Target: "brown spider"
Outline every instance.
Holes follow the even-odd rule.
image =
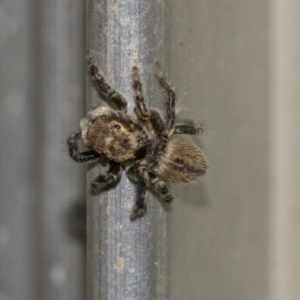
[[[69,137],[68,141],[69,155],[77,162],[85,162],[95,160],[104,155],[109,161],[109,168],[108,172],[95,178],[91,184],[92,190],[98,192],[117,181],[123,168],[132,182],[136,184],[136,202],[130,217],[132,221],[144,215],[146,211],[147,191],[150,185],[159,193],[163,201],[170,202],[174,199],[164,181],[175,183],[184,183],[193,181],[206,173],[208,167],[201,151],[198,147],[191,143],[179,138],[169,139],[173,134],[199,134],[203,132],[203,128],[196,123],[175,123],[175,108],[176,104],[174,92],[166,80],[158,64],[155,65],[155,72],[160,84],[166,90],[165,121],[161,112],[155,109],[148,109],[144,101],[144,97],[137,67],[133,67],[133,88],[135,95],[135,107],[133,115],[127,115],[127,102],[121,95],[110,87],[100,73],[91,54],[88,50],[87,61],[90,78],[98,92],[117,107],[117,111],[108,107],[98,106],[90,110],[80,123],[80,130]],[[84,152],[78,152],[77,142],[81,137],[89,150]]]

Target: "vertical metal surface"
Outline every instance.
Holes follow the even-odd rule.
[[[134,187],[123,173],[121,180],[115,188],[94,197],[89,195],[88,200],[88,300],[106,299],[121,300],[135,300],[166,299],[166,213],[159,201],[151,196],[148,202],[148,212],[146,216],[133,222],[128,219],[135,199]],[[149,105],[158,106],[163,99],[153,72],[153,65],[157,60],[165,67],[165,29],[164,18],[165,8],[164,1],[132,0],[119,0],[115,1],[101,0],[87,0],[87,47],[91,49],[99,66],[109,83],[126,97],[132,111],[133,97],[131,85],[131,71],[134,64],[139,67],[146,98]],[[89,165],[88,183],[99,174],[101,168],[97,165]],[[90,88],[88,106],[103,103],[98,97],[95,91]]]

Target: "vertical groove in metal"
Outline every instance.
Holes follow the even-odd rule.
[[[124,173],[117,186],[96,196],[88,196],[88,300],[105,299],[122,300],[166,299],[166,213],[160,202],[154,196],[149,196],[147,216],[132,222],[128,219],[135,199],[135,189]],[[139,67],[147,104],[158,107],[162,99],[162,95],[153,73],[153,65],[158,60],[164,68],[165,58],[165,29],[164,20],[165,6],[164,1],[130,0],[109,1],[105,0],[87,0],[87,47],[92,50],[96,61],[109,83],[128,100],[131,112],[133,104],[133,95],[131,85],[131,71],[134,64]],[[89,90],[88,110],[91,105],[99,104],[103,105],[92,86]],[[89,165],[88,176],[88,184],[97,176],[102,169],[97,165]]]

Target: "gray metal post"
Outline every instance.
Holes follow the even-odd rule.
[[[121,180],[116,187],[97,196],[88,196],[88,300],[94,300],[98,299],[129,300],[166,299],[166,213],[159,201],[151,196],[147,215],[141,219],[131,222],[129,218],[135,196],[134,187],[123,173]],[[92,50],[95,58],[107,80],[114,88],[124,95],[132,110],[133,98],[131,84],[131,71],[134,64],[139,67],[145,94],[148,104],[157,106],[153,99],[161,99],[162,95],[153,73],[153,65],[158,60],[164,68],[165,61],[164,40],[165,36],[164,23],[164,1],[133,0],[110,1],[106,0],[88,0],[87,5],[87,47]],[[103,104],[98,98],[94,89],[90,88],[88,105]],[[88,183],[99,174],[100,168],[97,164],[89,167],[88,176]]]

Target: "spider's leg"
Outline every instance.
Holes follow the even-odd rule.
[[[68,148],[70,157],[77,162],[85,162],[97,159],[98,157],[99,159],[100,154],[92,150],[90,150],[83,152],[78,152],[78,147],[77,142],[81,137],[81,132],[79,131],[70,136],[67,141]]]
[[[132,212],[130,216],[131,221],[133,221],[145,215],[147,208],[146,200],[147,194],[148,185],[147,182],[148,181],[145,175],[147,173],[143,172],[140,172],[138,167],[139,166],[135,165],[133,166],[127,170],[127,174],[130,179],[136,184],[136,200]]]
[[[104,77],[100,74],[99,70],[95,62],[94,61],[93,56],[89,50],[88,49],[87,56],[87,61],[88,69],[90,76],[91,80],[98,91],[101,94],[108,98],[108,100],[112,102],[115,106],[116,105],[118,110],[125,112],[127,111],[127,101],[105,81]]]
[[[109,185],[117,181],[121,173],[121,165],[117,163],[111,161],[109,162],[110,166],[109,169],[106,174],[98,176],[92,181],[91,186],[92,191],[98,192],[99,191],[103,189]]]
[[[204,128],[202,125],[198,124],[185,124],[181,123],[183,124],[177,124],[175,125],[175,129],[173,134],[199,134],[203,133],[204,129]]]
[[[155,132],[158,136],[161,136],[164,130],[164,122],[159,112],[155,109],[151,109],[150,114],[150,121]]]
[[[147,108],[145,103],[143,91],[142,86],[139,75],[138,69],[137,67],[133,67],[132,72],[132,85],[135,95],[135,103],[136,105],[135,112],[138,118],[142,121],[146,121],[148,118],[149,117]]]
[[[146,200],[147,194],[147,184],[145,179],[141,177],[137,183],[137,190],[136,188],[137,194],[135,204],[133,208],[132,212],[130,216],[131,221],[137,220],[136,219],[144,216],[146,212],[147,208]]]
[[[129,167],[126,171],[126,173],[128,177],[132,182],[137,183],[139,179],[140,175],[138,164],[134,164],[133,166]]]
[[[174,198],[172,194],[168,189],[164,181],[160,180],[155,174],[151,173],[149,173],[150,177],[150,180],[155,189],[159,192],[161,196],[163,201],[167,203],[170,203]]]
[[[166,111],[166,118],[167,120],[164,129],[163,134],[165,137],[169,137],[173,134],[175,126],[175,110],[176,102],[175,93],[169,84],[166,80],[160,67],[158,63],[156,63],[155,68],[155,72],[158,79],[161,85],[165,90],[167,94]]]

